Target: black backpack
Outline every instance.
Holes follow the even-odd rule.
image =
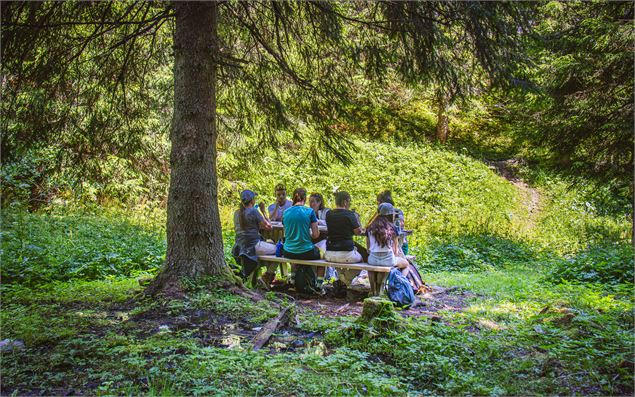
[[[317,281],[315,271],[313,266],[303,265],[298,265],[298,266],[295,272],[294,282],[296,291],[304,293],[313,293],[318,290],[317,285]]]

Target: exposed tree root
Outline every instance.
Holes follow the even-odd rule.
[[[168,298],[181,299],[186,295],[180,281],[170,273],[163,272],[158,274],[156,278],[144,289],[144,294],[148,296],[156,296],[160,294]]]

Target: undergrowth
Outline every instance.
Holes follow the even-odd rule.
[[[145,299],[137,277],[154,274],[165,258],[165,216],[156,208],[118,209],[84,205],[50,206],[32,214],[14,206],[2,210],[2,308],[0,312],[3,339],[25,342],[24,347],[2,353],[2,394],[187,395],[418,395],[633,394],[633,250],[626,242],[628,218],[605,209],[580,189],[551,178],[534,179],[541,196],[537,214],[528,214],[521,192],[482,163],[446,150],[423,145],[387,151],[387,145],[360,142],[355,166],[317,170],[292,164],[295,152],[265,159],[257,175],[246,171],[234,185],[222,181],[222,206],[226,261],[234,238],[228,218],[236,204],[237,191],[245,187],[255,188],[266,202],[274,200],[271,190],[277,181],[326,193],[336,188],[348,190],[364,220],[374,211],[376,192],[392,188],[397,205],[405,211],[407,227],[416,230],[409,243],[427,284],[456,288],[465,306],[446,305],[430,316],[400,318],[396,328],[366,326],[349,317],[326,318],[304,309],[293,313],[291,325],[278,332],[269,346],[261,351],[251,351],[251,337],[278,312],[271,299],[256,303],[204,283],[188,283],[184,300]]]

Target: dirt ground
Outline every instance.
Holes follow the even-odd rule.
[[[399,312],[404,316],[425,316],[437,318],[436,312],[443,310],[452,311],[460,311],[467,306],[466,300],[477,295],[466,291],[442,288],[433,286],[433,292],[420,296],[416,296],[415,304],[410,308]],[[346,298],[324,297],[310,297],[299,295],[295,295],[296,303],[302,308],[310,309],[323,316],[331,317],[344,316],[357,316],[361,314],[363,302],[363,298],[352,300]],[[293,297],[293,292],[289,294]]]
[[[205,310],[186,310],[176,315],[168,315],[162,310],[152,310],[138,315],[120,319],[129,324],[127,330],[149,336],[158,332],[172,332],[186,329],[194,332],[190,335],[199,340],[201,344],[229,348],[251,341],[263,327],[256,327],[245,320],[236,320]],[[321,296],[300,294],[288,289],[283,293],[295,301],[297,311],[310,310],[321,316],[329,317],[352,316],[360,316],[362,309],[364,294],[348,294],[348,297]],[[462,311],[467,305],[467,300],[477,295],[467,291],[434,287],[432,292],[418,297],[411,308],[398,311],[403,316],[427,317],[439,322],[442,317],[436,313],[442,310],[453,311]],[[295,350],[311,344],[315,337],[319,339],[319,334],[302,331],[295,327],[294,319],[290,319],[287,323],[281,326],[271,340],[269,346],[277,344],[273,342],[282,342],[281,351]]]

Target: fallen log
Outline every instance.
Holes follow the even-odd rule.
[[[256,335],[253,340],[253,350],[256,351],[263,347],[267,343],[274,332],[275,332],[282,322],[282,320],[292,306],[287,306],[281,310],[279,314],[274,318],[268,321]]]

